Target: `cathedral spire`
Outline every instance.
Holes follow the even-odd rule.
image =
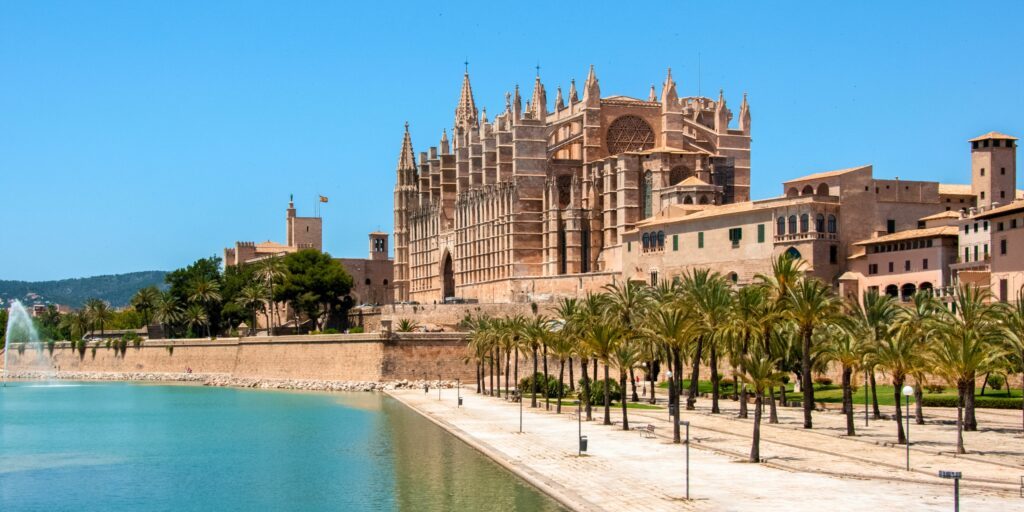
[[[467,65],[463,80],[458,105],[455,111],[455,126],[467,126],[476,122],[478,113],[473,95]]]
[[[559,111],[565,108],[565,105],[562,93],[562,90],[560,86],[558,86],[556,95],[555,106],[556,111]]]
[[[598,105],[600,100],[600,91],[598,81],[595,70],[593,65],[591,65],[588,74],[584,87],[584,93],[583,102],[592,105]]]
[[[443,132],[442,137],[440,141],[441,150],[441,154],[450,154],[449,147],[449,141],[446,129],[444,129]]]
[[[538,74],[536,77],[532,97],[530,102],[533,108],[533,118],[544,121],[546,114],[546,92],[539,75],[539,66],[538,68]]]
[[[739,115],[739,129],[743,131],[745,135],[750,135],[750,121],[751,123],[749,105],[747,99],[747,93],[744,92]]]
[[[653,102],[657,101],[657,100],[654,83],[650,87],[648,102]]]
[[[661,101],[663,110],[668,109],[674,109],[678,101],[678,96],[676,90],[676,85],[671,74],[671,68],[668,68],[666,78],[663,85]]]
[[[397,170],[402,171],[406,171],[415,170],[416,164],[415,157],[411,140],[411,136],[409,130],[409,123],[406,121],[403,140],[398,163]]]
[[[519,87],[517,83],[515,86],[513,98],[513,120],[517,121],[521,118],[522,108],[522,102],[521,97],[519,91]]]
[[[579,102],[579,100],[574,78],[571,80],[569,92],[569,101],[570,105],[574,104]]]

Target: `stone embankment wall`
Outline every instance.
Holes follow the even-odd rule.
[[[363,334],[205,339],[148,340],[137,348],[131,345],[122,353],[114,348],[106,348],[105,342],[91,343],[82,353],[65,342],[57,343],[52,353],[44,346],[40,353],[28,347],[22,351],[13,346],[8,357],[11,371],[35,371],[143,373],[181,373],[218,374],[245,379],[288,379],[338,381],[389,381],[420,378],[454,380],[472,380],[475,375],[475,366],[465,361],[467,340],[465,335],[452,333],[398,333],[386,339],[379,334]]]

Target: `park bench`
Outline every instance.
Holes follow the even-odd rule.
[[[639,430],[641,437],[648,438],[655,438],[655,426],[649,423],[648,425],[637,427],[637,430]]]
[[[522,397],[519,391],[513,391],[512,396],[512,401],[515,402],[520,402]]]

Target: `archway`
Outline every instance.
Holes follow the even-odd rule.
[[[823,183],[818,186],[816,195],[823,196],[828,196],[829,194],[829,187],[827,184]]]
[[[789,197],[795,197],[799,195],[798,191],[795,187],[791,187],[791,188],[787,190],[786,196]]]
[[[814,193],[814,188],[810,185],[806,185],[803,189],[801,193],[801,195],[813,195]]]
[[[899,289],[897,285],[893,284],[886,286],[885,291],[886,295],[897,298],[899,294]]]
[[[905,301],[910,300],[912,296],[916,293],[916,288],[915,284],[911,283],[907,283],[902,286],[901,293],[901,299]]]
[[[445,298],[455,296],[455,283],[452,258],[450,253],[446,253],[442,265],[442,302]]]
[[[801,259],[801,253],[794,247],[790,247],[784,252],[788,257],[794,260],[798,260]]]
[[[924,282],[920,284],[919,289],[918,287],[919,292],[923,292],[932,293],[933,291],[933,287],[932,283],[928,282]]]
[[[684,197],[683,204],[693,204],[693,200],[691,196],[688,195]]]

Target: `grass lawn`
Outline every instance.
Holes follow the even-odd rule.
[[[815,401],[827,403],[842,403],[842,389],[840,385],[834,384],[827,385],[815,384]],[[879,405],[894,405],[894,395],[893,386],[880,383],[877,388],[878,399]],[[1007,393],[1005,385],[1002,390],[994,390],[987,387],[985,397],[991,399],[1007,398]],[[956,389],[947,387],[940,393],[930,393],[925,390],[925,397],[945,397],[954,398],[956,394]],[[787,400],[799,402],[803,394],[794,394],[793,389],[793,384],[787,384]],[[860,404],[864,403],[864,387],[859,387],[854,390],[854,404]],[[711,393],[711,382],[702,380],[698,384],[699,393]],[[731,385],[721,384],[720,389],[722,397],[731,394],[733,390]],[[1023,395],[1019,388],[1010,390],[1010,398],[1019,398]],[[667,392],[668,382],[659,382],[658,387]],[[683,380],[683,390],[688,389],[689,380]],[[981,397],[979,385],[976,391],[976,396]],[[912,395],[909,401],[916,402]]]
[[[648,410],[664,410],[666,407],[640,402],[635,403],[633,402],[627,402],[627,409]],[[562,404],[563,410],[567,407],[571,407],[575,408],[577,406],[578,400],[573,400],[563,399]],[[621,408],[620,403],[613,401],[611,406],[614,408]],[[598,404],[594,404],[593,407],[598,408],[603,408],[603,403]],[[555,399],[549,399],[548,401],[553,405],[558,401]]]

